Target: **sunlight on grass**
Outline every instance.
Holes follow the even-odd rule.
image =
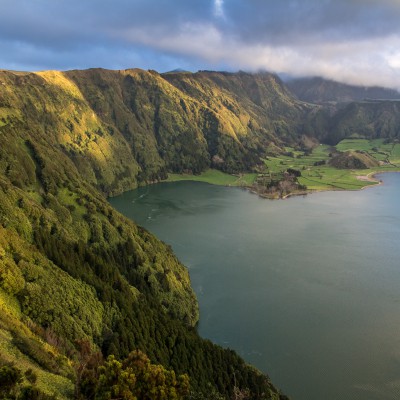
[[[301,171],[301,176],[298,180],[300,184],[307,186],[307,189],[319,191],[324,190],[358,190],[364,187],[376,184],[379,181],[370,181],[365,178],[362,180],[358,179],[359,176],[370,176],[375,173],[400,170],[398,164],[400,160],[400,144],[385,143],[383,139],[370,140],[360,139],[345,139],[335,146],[338,151],[358,151],[367,153],[381,163],[380,166],[365,170],[351,169],[339,169],[329,165],[328,164],[332,147],[325,145],[319,145],[309,154],[295,152],[290,148],[286,148],[286,154],[292,153],[293,157],[285,156],[269,157],[265,160],[265,164],[269,173],[274,174],[281,174],[289,168],[295,169]]]
[[[252,184],[257,175],[256,173],[248,173],[235,175],[231,175],[214,169],[210,169],[198,175],[186,174],[169,174],[167,181],[169,182],[184,181],[195,181],[204,182],[216,185],[235,186],[247,186]]]
[[[400,171],[400,144],[394,143],[387,143],[382,139],[369,140],[363,139],[345,139],[334,147],[322,144],[314,148],[311,154],[286,146],[284,155],[273,156],[267,157],[264,161],[266,169],[265,175],[269,174],[275,179],[283,176],[284,172],[291,168],[300,171],[302,176],[297,179],[299,183],[306,186],[309,191],[338,190],[358,190],[371,185],[377,184],[379,180],[373,180],[372,176],[376,173],[392,171]],[[249,173],[234,175],[227,174],[217,170],[210,169],[199,175],[185,174],[170,174],[167,181],[171,182],[182,181],[199,181],[217,185],[234,186],[251,186],[257,177],[258,173]],[[381,165],[370,169],[339,169],[329,165],[331,153],[336,150],[341,151],[357,151],[367,153],[378,161]]]

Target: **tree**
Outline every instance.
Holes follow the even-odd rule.
[[[184,398],[182,397],[189,393],[189,379],[187,375],[176,376],[174,371],[165,369],[163,366],[151,364],[149,359],[145,354],[138,350],[130,353],[123,363],[125,368],[131,368],[134,373],[135,373],[137,381],[135,392],[139,400],[172,400]]]
[[[128,400],[138,400],[134,393],[135,392],[136,378],[131,368],[127,368],[123,369],[121,362],[115,359],[114,355],[110,355],[105,362],[104,365],[99,367],[99,378],[95,398],[97,400],[115,400],[119,399]]]
[[[22,381],[23,377],[21,370],[13,366],[6,365],[0,368],[0,397],[5,399],[10,398],[14,398],[14,393],[19,385]]]
[[[147,356],[139,350],[130,353],[126,359],[121,362],[111,354],[102,365],[96,368],[94,373],[90,368],[86,368],[81,380],[80,394],[92,393],[95,400],[182,400],[189,392],[189,379],[187,375],[182,375],[176,376],[174,371],[165,369],[163,366],[152,364]],[[89,376],[96,379],[85,379]]]

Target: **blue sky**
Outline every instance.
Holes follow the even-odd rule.
[[[179,68],[191,70],[208,69],[236,71],[240,69],[250,71],[265,70],[297,76],[319,76],[355,84],[378,85],[400,88],[400,0],[164,0],[0,0],[0,68],[17,70],[78,69],[97,67],[116,69],[134,68],[153,69],[161,72]]]

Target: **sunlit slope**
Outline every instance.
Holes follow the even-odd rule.
[[[46,394],[56,393],[59,398],[72,398],[80,340],[87,340],[105,355],[112,354],[121,359],[134,349],[141,349],[154,362],[188,375],[194,393],[220,393],[227,398],[231,396],[236,385],[243,390],[249,388],[253,397],[279,398],[279,394],[266,376],[248,366],[234,352],[223,349],[199,338],[194,327],[199,317],[197,301],[191,287],[188,271],[176,258],[169,247],[112,209],[105,197],[163,177],[168,169],[197,171],[208,166],[208,144],[197,124],[202,119],[202,106],[185,96],[178,97],[179,91],[157,74],[139,71],[116,72],[97,70],[65,73],[51,71],[39,73],[0,72],[0,239],[0,333],[1,337],[0,368],[13,363],[24,373],[31,369],[37,376],[36,386]],[[188,117],[175,109],[182,99],[193,108]],[[162,121],[156,130],[157,98],[162,99],[159,111]],[[183,146],[187,146],[187,159],[178,155],[186,155]],[[137,93],[141,93],[135,104],[134,98]]]

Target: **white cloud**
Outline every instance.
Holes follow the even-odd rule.
[[[23,0],[3,0],[7,6],[0,14],[0,48],[3,55],[3,68],[8,65],[22,70],[35,65],[41,68],[75,68],[99,65],[108,68],[138,66],[164,70],[172,65],[189,69],[268,70],[296,75],[318,75],[347,82],[369,85],[400,86],[400,31],[398,23],[400,16],[400,0],[320,0],[284,0],[275,2],[263,0],[208,0],[206,8],[204,0],[189,1],[177,0],[177,8],[167,7],[167,3],[154,0],[118,0],[119,7],[111,6],[109,2],[97,0],[98,6],[91,14],[87,3],[71,0],[75,7],[69,7],[62,12],[55,12],[60,5],[52,0],[41,0],[41,9],[33,5],[22,14],[17,12],[14,3]],[[21,52],[21,44],[26,47]]]
[[[223,18],[225,17],[224,12],[223,6],[224,0],[214,0],[214,16],[216,17]]]
[[[392,68],[396,70],[400,78],[400,51],[392,49],[394,50],[390,51],[389,51],[386,57],[388,65]]]
[[[399,71],[400,65],[400,36],[396,35],[372,39],[323,42],[305,43],[294,46],[288,45],[275,46],[266,44],[253,44],[245,43],[236,38],[226,35],[212,23],[184,23],[176,33],[163,32],[158,34],[145,32],[141,30],[132,30],[127,34],[132,42],[148,46],[165,52],[177,54],[181,56],[204,60],[209,65],[223,65],[228,66],[233,70],[243,69],[255,71],[260,69],[300,76],[312,76],[316,75],[331,79],[359,85],[378,85],[396,88],[400,89]]]
[[[186,23],[182,25],[177,33],[170,34],[162,30],[158,31],[157,30],[150,33],[144,30],[135,28],[127,30],[123,33],[124,38],[135,44],[145,45],[156,49],[180,54],[190,56],[205,58],[210,61],[216,61],[222,58],[216,52],[218,49],[223,47],[223,38],[220,32],[211,24],[200,24]]]

